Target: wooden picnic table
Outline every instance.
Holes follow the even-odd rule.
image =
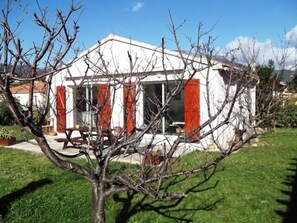
[[[74,127],[70,127],[72,128],[67,128],[65,129],[67,138],[60,138],[54,139],[58,142],[63,142],[63,148],[61,149],[65,149],[68,147],[68,143],[70,143],[75,146],[76,145],[88,144],[90,142],[91,145],[95,143],[97,139],[90,139],[88,136],[97,138],[99,133],[97,133],[95,128],[90,129],[89,127],[80,127],[78,128]],[[102,142],[106,145],[110,145],[115,139],[115,137],[111,131],[112,130],[106,129],[102,129],[101,132],[102,136],[108,138]],[[79,133],[79,136],[73,137],[72,138],[72,133],[76,131],[80,132]]]

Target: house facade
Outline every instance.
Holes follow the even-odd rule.
[[[65,128],[77,125],[94,125],[98,123],[104,128],[125,127],[129,133],[135,127],[150,123],[159,111],[159,107],[169,98],[168,92],[173,92],[176,86],[182,83],[184,87],[175,92],[175,97],[169,102],[167,110],[158,126],[158,132],[161,138],[166,135],[173,139],[183,134],[187,137],[202,125],[204,126],[196,135],[204,134],[217,124],[224,120],[228,112],[228,105],[217,115],[220,105],[225,102],[227,92],[232,98],[232,88],[235,92],[235,86],[228,87],[230,78],[226,70],[227,64],[216,61],[210,65],[204,57],[187,54],[183,55],[179,52],[169,50],[114,35],[110,35],[97,44],[77,57],[72,65],[58,73],[54,76],[52,84],[52,115],[54,119],[54,129],[61,134]],[[233,117],[227,125],[223,125],[201,142],[209,146],[214,138],[219,139],[220,143],[227,143],[234,134],[234,129],[246,121],[250,116],[245,112],[250,109],[235,107]],[[252,108],[254,110],[255,95],[255,87],[249,91]],[[216,116],[211,124],[205,124],[212,116]],[[100,110],[99,115],[95,112],[96,108]]]

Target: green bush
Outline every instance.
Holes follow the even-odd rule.
[[[17,141],[21,141],[26,140],[26,141],[32,139],[32,136],[28,133],[23,130],[19,125],[10,125],[4,126],[0,125],[0,130],[1,128],[0,132],[3,128],[8,130],[11,136],[12,135],[17,138],[16,139]]]
[[[276,114],[276,127],[282,128],[289,127],[297,128],[297,108],[292,108],[288,109],[284,109]]]
[[[1,100],[0,101],[0,125],[12,125],[17,124],[8,107],[6,102]],[[15,101],[19,109],[22,109],[22,107],[18,99],[16,98],[14,98]]]
[[[40,120],[44,112],[44,108],[35,108],[33,111],[33,123],[37,124]],[[40,124],[42,125],[46,125],[46,120],[42,120],[44,121]]]
[[[17,124],[15,121],[15,120],[10,112],[6,102],[4,101],[0,101],[0,125],[12,125]],[[32,121],[36,124],[37,123],[40,121],[41,115],[42,114],[44,113],[44,108],[34,108],[33,113]],[[20,103],[18,100],[18,99],[15,98],[15,100],[19,109],[25,113],[26,113],[26,110]],[[45,124],[45,120],[43,123],[40,124],[44,125]],[[25,110],[23,110],[24,108]]]
[[[297,109],[297,98],[291,98],[286,101],[285,102],[285,108],[290,110],[293,109]]]
[[[8,107],[5,102],[6,101],[0,101],[0,125],[7,125],[14,124],[14,119],[11,114]]]

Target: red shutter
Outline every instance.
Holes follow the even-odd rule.
[[[66,93],[65,86],[57,86],[56,91],[56,104],[57,122],[57,131],[60,133],[64,132],[64,130],[66,126]]]
[[[196,130],[199,128],[200,124],[200,81],[196,79],[192,79],[190,80],[189,80],[185,87],[184,92],[184,105],[185,125],[185,135],[191,138],[189,139],[192,140],[198,139],[200,133]]]
[[[100,110],[98,119],[99,123],[99,124],[102,128],[107,129],[110,127],[111,112],[110,97],[110,93],[109,88],[107,84],[99,84],[98,87],[98,102]]]
[[[135,83],[130,83],[125,85],[124,86],[124,119],[125,129],[127,133],[131,133],[132,132],[135,125],[135,112],[136,108],[135,101],[135,96],[136,92],[135,87]]]

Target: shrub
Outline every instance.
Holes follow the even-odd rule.
[[[297,126],[297,108],[291,108],[289,109],[284,109],[281,111],[277,113],[276,114],[276,118],[275,116],[276,122],[276,127],[283,128],[287,127],[291,127],[296,128]]]
[[[16,134],[15,133],[13,129],[5,127],[0,127],[0,138],[7,138],[11,139],[11,138],[15,137]]]
[[[46,125],[47,123],[47,119],[43,120],[42,123],[39,123],[43,114],[44,114],[45,110],[45,108],[41,107],[35,107],[33,110],[33,114],[32,119],[33,123],[37,124],[38,123],[42,125]]]
[[[286,101],[285,102],[285,108],[290,110],[295,108],[296,110],[297,108],[297,98],[291,98]]]
[[[10,125],[17,124],[8,107],[6,102],[5,101],[0,99],[0,125]],[[14,98],[15,101],[20,110],[22,106],[17,98]]]
[[[14,119],[11,114],[7,105],[6,105],[5,101],[0,101],[0,125],[9,125],[14,123]]]

